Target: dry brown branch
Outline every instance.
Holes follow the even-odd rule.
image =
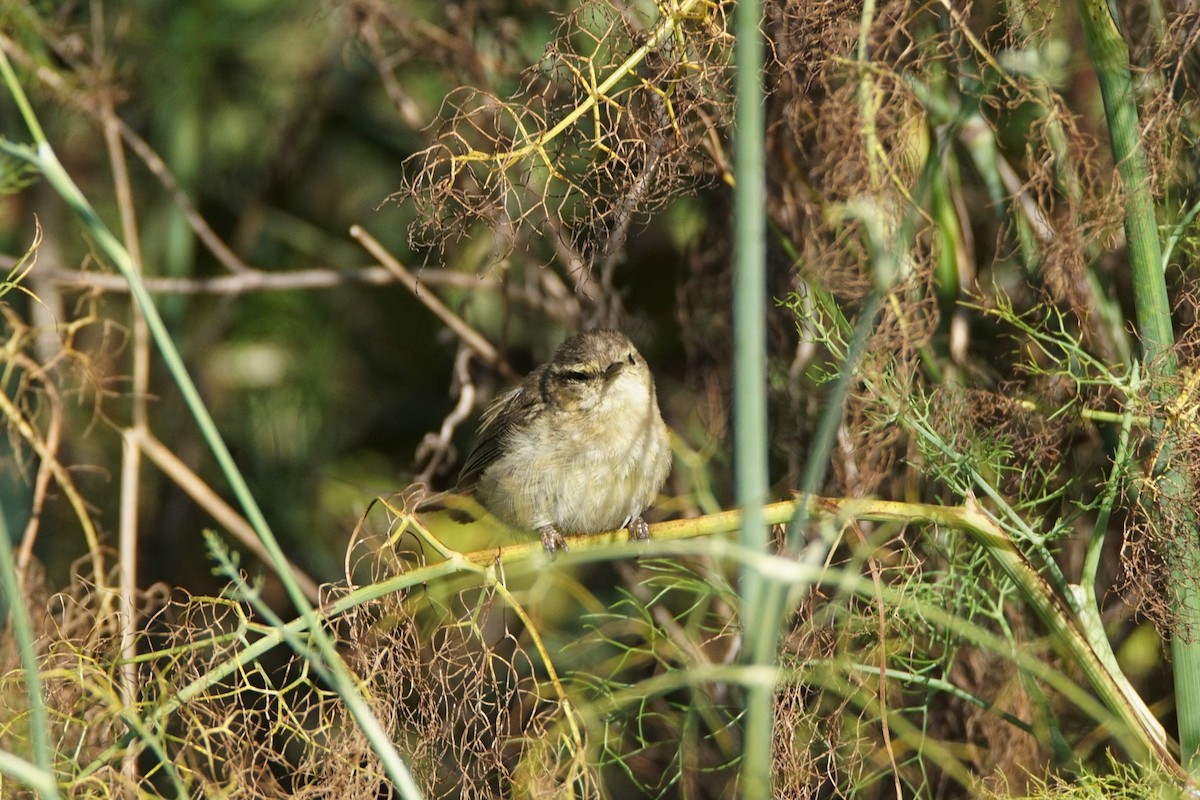
[[[270,560],[252,527],[234,508],[227,503],[167,447],[159,442],[149,430],[138,429],[130,432],[137,445],[157,467],[201,507],[215,518],[217,522],[265,564],[269,564]],[[316,582],[297,566],[289,561],[290,570],[307,597],[314,602],[319,601],[319,591]]]
[[[118,543],[121,639],[121,653],[126,662],[120,673],[119,687],[125,704],[133,705],[140,701],[140,686],[136,676],[137,634],[141,621],[136,599],[139,590],[138,571],[141,492],[141,453],[136,444],[137,432],[148,431],[147,399],[149,395],[151,341],[144,317],[135,304],[131,304],[129,314],[132,339],[131,426],[122,432],[122,441]],[[111,91],[103,91],[97,104],[109,159],[113,171],[114,191],[120,215],[123,242],[138,275],[143,272],[141,243],[133,192],[120,135],[121,122],[117,116]],[[97,39],[95,55],[99,72],[107,72],[104,60],[103,15],[98,11]],[[123,761],[122,771],[131,784],[137,780],[137,757],[129,752]]]
[[[48,400],[49,416],[45,438],[45,449],[53,458],[40,460],[33,484],[33,494],[30,506],[30,515],[22,536],[17,558],[17,570],[21,580],[25,581],[33,563],[33,551],[40,529],[48,491],[53,473],[53,464],[58,460],[62,441],[63,417],[63,407],[60,393],[53,380],[48,380],[40,366],[27,357],[17,353],[12,361],[27,371],[31,377],[37,376]]]
[[[413,296],[424,304],[487,365],[495,369],[508,380],[516,382],[521,379],[495,347],[451,310],[429,291],[422,291],[418,280],[373,237],[358,225],[351,227],[351,236],[360,242],[369,253],[380,261]]]
[[[382,265],[349,270],[317,268],[284,272],[269,272],[252,269],[237,274],[207,278],[188,278],[146,277],[143,281],[148,291],[154,294],[214,294],[234,296],[257,291],[285,291],[330,288],[353,284],[388,285],[398,282],[395,274]],[[65,284],[92,287],[107,292],[128,293],[127,283],[120,275],[55,268],[44,272],[49,279]],[[489,291],[500,290],[500,282],[494,279],[441,269],[425,269],[420,272],[420,281],[431,286]]]
[[[73,774],[79,766],[105,750],[127,732],[127,715],[139,713],[140,705],[128,702],[117,683],[121,656],[120,617],[124,612],[112,606],[111,593],[99,587],[115,584],[117,576],[94,576],[79,567],[86,562],[78,562],[66,589],[54,594],[37,581],[31,581],[26,588],[41,669],[44,701],[50,713],[50,739],[65,761],[58,765],[60,780]],[[20,702],[13,702],[23,694],[17,689],[23,679],[11,627],[6,627],[0,637],[0,718],[9,721],[21,719],[27,711]],[[88,792],[104,785],[106,796],[115,796],[137,785],[121,767],[122,751],[118,751],[111,764],[94,778]],[[151,615],[166,602],[166,587],[154,586],[131,597],[137,614]],[[20,737],[11,725],[5,725],[0,737],[8,750]]]

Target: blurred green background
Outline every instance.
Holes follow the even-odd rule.
[[[484,83],[499,94],[514,90],[524,67],[536,62],[556,22],[542,10],[502,3],[220,1],[7,4],[0,14],[18,71],[42,70],[26,87],[62,161],[113,231],[121,230],[112,172],[97,112],[100,94],[109,91],[119,117],[158,154],[199,215],[247,266],[272,273],[317,269],[351,272],[376,263],[347,233],[359,223],[421,278],[423,267],[452,269],[490,281],[529,286],[541,270],[553,270],[554,248],[544,241],[523,243],[499,263],[487,229],[442,248],[409,246],[412,205],[388,199],[402,187],[407,158],[427,145],[446,96],[459,85]],[[314,577],[336,579],[349,532],[371,498],[401,490],[425,465],[416,458],[418,445],[451,410],[456,341],[424,306],[401,286],[347,282],[329,289],[155,295],[210,409],[287,551]],[[76,342],[82,356],[70,421],[74,433],[68,445],[83,493],[95,502],[110,545],[118,508],[115,499],[120,440],[113,427],[129,419],[128,295],[60,281],[62,271],[98,269],[88,242],[50,188],[38,183],[0,200],[0,250],[14,260],[31,244],[35,217],[47,234],[25,287],[36,296],[8,295],[17,314],[57,326],[96,313]],[[685,375],[673,309],[684,253],[704,224],[704,197],[686,196],[648,225],[637,221],[615,281],[625,299],[625,325],[654,365],[668,407]],[[199,590],[214,584],[198,532],[213,520],[152,466],[144,466],[142,576]],[[198,239],[158,177],[131,151],[129,171],[145,272],[148,277],[205,278],[229,273]],[[521,373],[542,360],[569,331],[564,321],[489,291],[477,292],[467,278],[463,288],[434,290],[502,349]],[[170,381],[154,361],[150,428],[221,492],[224,487]],[[40,536],[37,553],[60,582],[84,546],[63,508],[61,517]],[[437,489],[451,484],[482,402],[506,382],[478,364],[471,369],[481,391],[474,412],[455,432],[456,453],[431,479]],[[13,530],[21,531],[28,487],[6,481]],[[0,100],[2,132],[14,142],[27,139],[9,97]],[[383,74],[403,95],[390,97]]]

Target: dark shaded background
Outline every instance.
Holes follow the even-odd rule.
[[[8,10],[13,37],[30,62],[43,62],[74,83],[58,89],[32,81],[28,87],[61,159],[114,231],[120,227],[91,92],[112,91],[119,116],[157,151],[200,214],[249,266],[272,273],[314,268],[351,270],[375,263],[347,234],[351,224],[362,224],[419,277],[424,265],[495,275],[554,268],[550,246],[513,254],[511,267],[488,265],[487,242],[465,240],[448,251],[409,248],[410,207],[388,198],[401,187],[406,158],[425,145],[446,93],[471,78],[469,63],[431,40],[437,24],[444,38],[487,51],[492,85],[512,89],[519,68],[536,61],[553,20],[500,5],[333,3],[255,2],[68,4]],[[415,461],[417,445],[455,405],[449,390],[457,342],[426,308],[399,285],[347,285],[332,288],[211,296],[157,295],[157,300],[220,428],[287,552],[319,580],[337,578],[347,534],[372,497],[401,490],[423,465]],[[685,373],[674,311],[685,251],[698,236],[709,197],[688,197],[652,222],[636,221],[616,280],[628,311],[627,326],[655,367],[666,407],[687,415],[689,402],[677,394]],[[71,438],[70,462],[95,465],[78,477],[88,497],[115,496],[119,439],[108,423],[127,419],[127,345],[112,321],[127,319],[126,295],[111,292],[96,299],[103,324],[85,330],[81,348],[96,365],[81,392],[100,406],[81,398],[71,418],[76,430],[97,424],[96,436]],[[81,314],[87,292],[53,280],[55,271],[98,268],[69,214],[47,186],[38,184],[0,201],[0,250],[17,256],[30,242],[34,214],[49,233],[27,285],[41,301],[18,297],[14,309],[61,322]],[[142,576],[198,590],[215,586],[198,532],[213,520],[149,465],[144,470]],[[197,240],[157,179],[131,154],[130,167],[147,276],[206,277],[227,272]],[[537,311],[468,291],[442,290],[439,295],[499,344],[521,372],[542,361],[569,331]],[[224,485],[175,390],[155,360],[151,427],[221,492]],[[372,46],[380,37],[402,63],[395,73],[411,105],[398,112],[382,87]],[[59,580],[83,546],[74,536],[47,533],[39,541],[38,555]],[[506,382],[491,371],[475,365],[481,404]],[[410,42],[374,15],[385,11],[414,25]],[[3,133],[19,142],[24,134],[12,108],[4,105]],[[459,451],[470,446],[477,411],[453,437]],[[99,502],[104,530],[115,532],[117,503]],[[453,483],[457,459],[434,475],[435,488]]]

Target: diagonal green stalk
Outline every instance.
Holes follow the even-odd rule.
[[[1095,68],[1103,98],[1112,150],[1124,192],[1126,213],[1124,222],[1133,287],[1138,330],[1152,385],[1155,377],[1169,378],[1176,373],[1170,303],[1163,271],[1161,249],[1146,157],[1141,137],[1127,46],[1105,0],[1079,0],[1088,54]],[[1168,516],[1194,504],[1185,501],[1195,492],[1186,475],[1170,465],[1171,433],[1160,418],[1151,427],[1162,438],[1161,459],[1152,467],[1162,501],[1156,523],[1184,534],[1171,533],[1171,589],[1178,618],[1171,645],[1182,761],[1193,774],[1200,774],[1200,591],[1200,544],[1194,511],[1175,521]],[[1157,403],[1171,400],[1159,392],[1150,398]]]
[[[422,796],[408,768],[397,752],[387,732],[370,709],[353,674],[341,659],[329,635],[317,622],[315,611],[289,569],[285,555],[215,425],[126,249],[100,218],[58,160],[20,86],[4,51],[0,47],[0,72],[11,95],[15,101],[35,142],[34,149],[0,139],[0,148],[36,167],[47,181],[79,217],[101,251],[126,280],[163,359],[196,423],[268,555],[289,597],[306,623],[317,652],[332,676],[335,687],[374,749],[401,795],[408,799]]]
[[[1174,358],[1167,352],[1174,342],[1167,289],[1161,266],[1161,251],[1154,205],[1150,189],[1150,174],[1142,141],[1129,64],[1128,48],[1110,14],[1106,0],[1080,0],[1088,52],[1096,70],[1103,97],[1114,158],[1126,198],[1125,227],[1130,268],[1135,282],[1135,305],[1139,330],[1148,361],[1156,362],[1165,375],[1175,372]]]

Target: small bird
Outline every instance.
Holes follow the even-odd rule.
[[[563,534],[592,534],[628,527],[631,539],[648,540],[650,530],[640,514],[653,502],[671,470],[669,438],[657,401],[654,380],[643,357],[625,335],[612,329],[579,333],[562,343],[549,362],[534,369],[519,386],[496,398],[482,416],[476,445],[464,464],[456,491],[473,493],[486,509],[512,528],[537,531],[548,554],[567,549]]]

